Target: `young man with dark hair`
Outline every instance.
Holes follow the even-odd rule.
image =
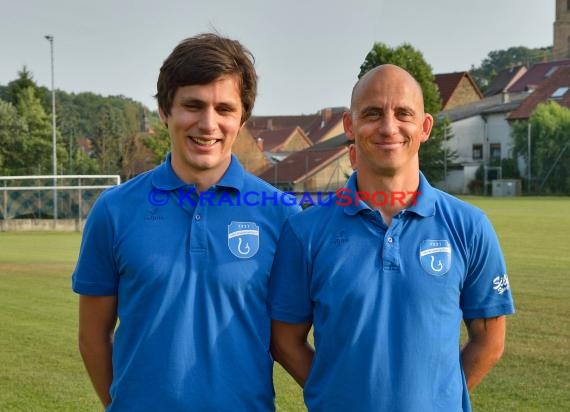
[[[98,395],[108,411],[273,411],[272,359],[269,353],[270,321],[265,307],[269,273],[277,240],[285,219],[300,209],[273,202],[253,206],[240,200],[243,193],[262,193],[268,199],[282,195],[276,189],[246,172],[230,151],[240,129],[251,114],[256,94],[256,75],[251,54],[238,42],[211,33],[185,39],[173,51],[162,66],[157,84],[159,113],[171,136],[171,152],[162,165],[102,194],[91,210],[84,231],[80,254],[73,276],[73,290],[79,294],[79,346],[86,368]]]

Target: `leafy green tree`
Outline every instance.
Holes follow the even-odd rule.
[[[125,121],[119,110],[113,107],[109,104],[105,104],[99,108],[96,117],[97,121],[96,124],[95,135],[93,140],[95,156],[99,159],[102,173],[109,174],[116,174],[120,173],[121,168],[123,141],[126,131]]]
[[[8,83],[3,93],[2,99],[15,105],[17,105],[18,97],[25,89],[32,88],[35,95],[43,105],[43,100],[47,99],[49,95],[47,89],[38,87],[38,86],[33,79],[33,75],[24,65],[22,70],[18,72],[18,78]],[[43,106],[46,113],[48,107],[51,107],[51,100],[49,100],[49,105]]]
[[[14,164],[18,157],[18,153],[21,153],[26,142],[21,137],[26,131],[26,125],[18,115],[17,111],[13,104],[0,99],[0,174],[5,175],[12,175],[18,173],[13,173],[13,167],[23,168],[21,164]]]
[[[529,159],[528,146],[528,121],[531,127],[531,169],[533,177],[533,189],[536,190],[542,187],[542,191],[548,193],[561,193],[570,194],[570,110],[561,106],[555,102],[551,102],[540,104],[527,122],[522,120],[513,124],[514,152],[515,157],[523,157],[528,164]]]
[[[151,119],[151,127],[153,131],[153,134],[146,136],[143,141],[144,145],[153,152],[153,162],[158,164],[162,162],[171,148],[171,142],[169,134],[164,124],[156,116]]]
[[[445,162],[451,163],[457,154],[451,152],[445,153],[443,146],[444,138],[450,139],[452,136],[443,132],[448,122],[444,119],[437,121],[437,116],[441,109],[441,100],[431,67],[425,60],[421,52],[415,49],[409,44],[404,44],[395,48],[391,48],[383,43],[375,43],[360,68],[359,78],[373,68],[383,64],[395,64],[408,71],[421,85],[424,96],[425,111],[434,116],[435,123],[428,141],[422,145],[419,154],[421,170],[430,181],[437,182],[444,179]]]
[[[134,154],[134,138],[143,128],[145,109],[143,105],[132,100],[121,96],[105,97],[92,93],[69,94],[58,90],[56,96],[58,115],[58,125],[64,137],[64,142],[71,154],[77,144],[77,139],[87,137],[94,145],[94,158],[98,160],[100,173],[119,173],[125,177],[125,170],[128,170]],[[78,164],[75,160],[69,163],[73,169],[78,169]]]
[[[2,117],[0,123],[1,146],[3,169],[6,174],[14,175],[21,174],[47,174],[52,172],[52,127],[50,118],[44,110],[39,99],[35,94],[35,89],[31,86],[19,90],[16,99],[16,105],[4,102],[2,106]],[[67,154],[64,148],[58,145],[58,155],[59,165],[66,159]]]
[[[496,76],[501,70],[521,65],[529,66],[538,62],[552,59],[552,47],[530,48],[521,46],[519,47],[512,47],[506,50],[501,50],[491,51],[483,61],[479,67],[471,67],[470,72],[480,88],[484,92]]]
[[[25,145],[27,149],[21,154],[22,160],[26,162],[29,174],[38,173],[43,173],[50,174],[53,170],[52,158],[53,154],[52,141],[52,125],[50,116],[45,111],[40,100],[36,95],[34,88],[30,87],[21,90],[17,97],[17,103],[16,107],[20,117],[26,125],[26,132],[23,137],[26,141]],[[61,142],[61,136],[56,132],[56,148],[57,146],[58,173],[61,173],[61,164],[66,162],[67,158],[67,153]]]

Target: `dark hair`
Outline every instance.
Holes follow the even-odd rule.
[[[243,109],[242,124],[251,116],[257,91],[257,77],[254,66],[254,56],[238,41],[222,37],[213,33],[205,33],[184,40],[178,44],[164,62],[161,68],[157,83],[157,98],[159,107],[165,114],[170,115],[174,96],[179,87],[191,85],[202,85],[207,84],[225,75],[237,75]]]

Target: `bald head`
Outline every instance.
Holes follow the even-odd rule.
[[[351,111],[353,110],[356,102],[362,95],[362,91],[370,88],[372,84],[380,83],[380,85],[387,84],[399,84],[413,89],[412,92],[417,93],[423,109],[423,92],[421,86],[418,82],[409,72],[398,66],[391,64],[384,64],[374,68],[365,73],[357,82],[353,88],[351,98]]]

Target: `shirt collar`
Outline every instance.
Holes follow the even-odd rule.
[[[433,216],[435,213],[435,207],[437,196],[436,189],[431,186],[421,171],[419,173],[420,181],[418,191],[419,192],[416,197],[416,204],[408,208],[408,210],[417,214],[423,217]]]
[[[356,192],[358,191],[357,184],[357,173],[355,170],[352,174],[348,180],[346,186],[347,191],[343,192],[345,202],[347,200],[346,197],[350,197],[350,203],[344,207],[344,212],[349,215],[355,215],[364,210],[370,210],[370,207],[366,203],[360,200],[357,205],[356,196]],[[341,191],[343,189],[338,189]]]
[[[152,183],[154,187],[164,190],[175,190],[187,185],[183,180],[178,177],[172,168],[171,161],[171,154],[168,153],[163,163],[155,169],[152,179]],[[232,154],[230,165],[228,167],[219,182],[214,185],[213,188],[218,187],[232,188],[239,191],[242,190],[245,171],[235,155]]]
[[[416,196],[416,204],[409,207],[407,210],[415,213],[423,217],[431,216],[435,215],[436,191],[429,183],[421,171],[420,170],[419,175],[420,180],[418,192],[419,192]],[[351,202],[346,206],[344,208],[345,213],[349,215],[355,215],[362,211],[371,209],[366,203],[361,200],[356,205],[357,179],[357,172],[355,171],[350,177],[346,185],[347,191],[342,192],[346,200],[346,196],[351,197]]]

